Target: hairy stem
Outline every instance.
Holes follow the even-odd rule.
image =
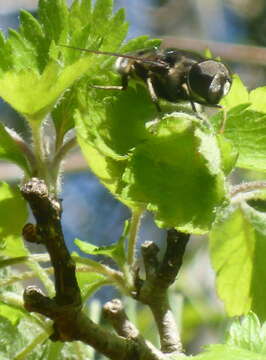
[[[261,190],[266,189],[266,181],[254,181],[252,182],[245,182],[241,184],[236,185],[231,187],[230,192],[231,197],[233,197],[240,193],[248,192],[250,191],[257,190]]]
[[[62,163],[68,152],[72,149],[77,145],[77,141],[76,136],[74,136],[66,141],[58,150],[55,155],[49,167],[53,183],[55,184],[55,188],[57,188],[58,176],[59,178],[60,171],[60,167]]]
[[[107,265],[101,264],[91,259],[79,257],[75,255],[71,258],[77,263],[87,265],[88,270],[92,272],[96,272],[106,276],[108,278],[123,290],[123,294],[128,292],[126,288],[124,283],[123,274],[120,272],[111,268]]]
[[[55,156],[53,160],[51,168],[56,168],[58,169],[62,160],[65,158],[66,154],[76,146],[77,146],[77,141],[76,136],[74,136],[66,141],[59,149],[55,155]]]
[[[141,210],[143,209],[133,210],[130,225],[129,236],[128,243],[128,247],[127,262],[131,268],[134,265],[135,259],[136,245],[137,241],[137,237],[141,219],[142,214],[143,210]]]
[[[51,296],[51,297],[55,295],[54,286],[54,285],[48,274],[45,269],[40,266],[38,262],[34,261],[30,261],[28,264],[29,267],[33,270],[35,275],[40,279],[44,286],[49,296]]]
[[[43,161],[43,148],[41,132],[41,124],[39,121],[32,119],[34,120],[30,121],[32,133],[33,144],[34,148],[34,152],[36,160],[36,167],[38,172],[37,176],[45,180],[46,180],[45,169],[45,167]]]

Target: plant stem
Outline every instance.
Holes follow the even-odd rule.
[[[14,357],[14,360],[21,360],[26,359],[27,355],[35,349],[37,345],[41,344],[50,337],[51,334],[52,336],[53,330],[52,326],[50,332],[45,331],[45,332],[40,333],[37,337],[33,339],[33,341],[29,344],[21,351]]]
[[[51,342],[48,352],[46,360],[53,360],[58,358],[61,352],[64,345],[64,343],[62,342]]]
[[[6,259],[0,261],[0,269],[5,267],[15,265],[21,263],[25,263],[29,261],[42,262],[50,262],[49,255],[44,253],[42,254],[30,254],[32,255],[18,257]]]
[[[78,264],[82,264],[87,265],[88,269],[88,271],[100,273],[100,274],[104,275],[113,282],[126,294],[128,294],[128,292],[125,286],[124,280],[123,278],[123,274],[118,271],[113,269],[108,266],[99,263],[91,259],[79,257],[75,255],[71,258]]]
[[[143,211],[143,209],[137,209],[132,212],[132,215],[130,225],[129,236],[128,243],[128,247],[127,262],[131,269],[133,267],[135,260],[137,237],[140,225],[141,218]]]
[[[254,181],[252,182],[245,182],[231,187],[230,192],[231,197],[233,197],[240,193],[248,192],[250,191],[257,190],[261,190],[266,189],[266,181]]]
[[[11,277],[0,280],[0,287],[5,287],[13,284],[16,282],[25,280],[36,277],[36,273],[33,271],[24,271],[24,272],[11,276]],[[53,274],[53,268],[50,267],[50,268],[45,269],[45,272]]]
[[[55,295],[54,285],[52,281],[47,273],[44,268],[41,267],[38,262],[34,261],[30,261],[28,265],[30,265],[29,266],[39,278],[42,282],[46,289],[49,296],[52,297]]]
[[[54,184],[54,188],[57,189],[58,178],[60,173],[60,167],[62,162],[66,156],[68,152],[72,149],[77,145],[77,141],[76,136],[74,136],[66,141],[58,150],[55,155],[50,165],[50,172],[52,180]]]
[[[74,137],[66,141],[59,149],[56,153],[52,164],[53,169],[55,167],[56,169],[60,167],[60,164],[68,152],[72,149],[77,145],[77,140],[75,136]]]
[[[43,151],[42,147],[41,128],[41,122],[34,120],[30,121],[32,131],[32,135],[34,147],[34,150],[37,162],[37,166],[40,173],[42,173],[38,175],[40,176],[41,174],[43,179]]]

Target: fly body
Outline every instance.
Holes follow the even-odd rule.
[[[217,106],[220,101],[229,91],[231,86],[232,80],[231,74],[226,65],[219,61],[207,58],[199,54],[190,51],[182,50],[175,48],[162,49],[154,48],[140,50],[132,53],[124,54],[111,53],[84,49],[74,48],[75,49],[100,54],[114,56],[118,57],[115,64],[115,68],[121,76],[121,86],[95,86],[98,88],[107,89],[126,90],[130,79],[134,78],[139,80],[147,86],[150,95],[158,110],[160,112],[159,98],[172,102],[189,101],[195,111],[195,103],[213,107]]]

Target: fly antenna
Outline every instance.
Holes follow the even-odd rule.
[[[134,60],[141,61],[141,62],[150,64],[162,67],[168,67],[168,66],[165,62],[161,61],[156,61],[145,59],[141,58],[143,57],[138,57],[133,55],[119,54],[120,53],[101,51],[97,50],[93,50],[65,45],[60,44],[59,46],[65,47],[70,49],[82,51],[95,54],[103,55],[107,55],[116,57],[120,57]]]

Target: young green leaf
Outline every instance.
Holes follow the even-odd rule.
[[[82,241],[78,239],[77,239],[73,242],[78,246],[80,250],[87,254],[94,255],[103,255],[111,258],[122,268],[126,261],[125,250],[125,244],[126,236],[121,236],[121,237],[117,243],[113,245],[105,246],[98,247],[94,245],[87,242]]]
[[[239,77],[235,75],[234,78],[232,87],[229,93],[221,102],[226,112],[225,115],[222,111],[212,116],[210,119],[217,131],[222,131],[225,138],[229,140],[238,152],[239,155],[236,166],[257,171],[266,171],[266,128],[265,124],[266,114],[266,102],[265,98],[266,92],[266,87],[262,87],[252,90],[249,94]],[[224,116],[227,117],[222,130],[221,127],[224,120]]]
[[[207,351],[199,355],[192,358],[194,360],[248,360],[265,360],[265,355],[258,354],[244,349],[239,348],[235,346],[218,344],[216,345],[211,345],[207,347]]]
[[[224,302],[226,310],[229,316],[238,316],[246,313],[252,309],[262,319],[266,319],[265,301],[266,291],[266,271],[265,266],[266,244],[266,214],[257,211],[244,203],[230,207],[227,211],[214,226],[210,234],[210,251],[212,263],[216,274],[216,278],[217,290],[220,297]]]
[[[266,113],[259,112],[254,110],[246,104],[242,104],[235,107],[228,111],[226,115],[226,122],[223,136],[230,141],[239,154],[236,165],[237,167],[266,172]],[[220,125],[223,120],[223,116],[222,112],[217,113],[211,120],[215,125],[218,130]]]
[[[21,237],[22,227],[24,226],[28,216],[27,206],[25,201],[22,197],[18,189],[9,185],[5,183],[0,183],[0,256],[8,256],[13,257],[26,255],[27,251],[24,245],[23,241]]]
[[[11,136],[4,126],[0,123],[0,158],[5,160],[10,161],[16,164],[24,170],[26,174],[30,175],[31,171],[26,157],[22,150],[19,146]]]
[[[251,312],[241,320],[235,320],[232,324],[230,328],[227,343],[230,345],[237,346],[255,353],[262,354],[266,355],[266,322],[262,326],[256,314]]]
[[[70,129],[74,127],[74,114],[78,105],[76,98],[76,88],[74,85],[71,90],[67,91],[54,108],[51,114],[56,131],[56,146],[57,150],[62,143],[65,135]]]
[[[79,286],[81,291],[82,297],[86,299],[86,300],[91,296],[92,296],[94,292],[98,290],[101,286],[105,285],[107,281],[106,277],[100,274],[90,272],[86,272],[80,271],[83,269],[79,269],[76,274]]]
[[[12,307],[0,301],[0,318],[3,317],[9,320],[12,325],[16,325],[20,319],[24,317],[25,315],[21,310],[17,309],[14,307]]]
[[[266,113],[266,87],[258,87],[250,92],[249,96],[249,100],[251,104],[251,109],[259,112]]]
[[[7,42],[1,36],[0,43],[0,52],[3,56],[0,61],[0,68],[2,75],[0,81],[0,96],[19,112],[31,121],[40,120],[50,111],[63,92],[72,85],[74,81],[78,79],[88,71],[94,75],[104,70],[98,66],[103,62],[102,57],[59,46],[68,44],[77,47],[93,49],[102,45],[102,50],[117,50],[126,35],[127,28],[122,11],[118,11],[116,15],[112,16],[112,0],[97,0],[91,13],[90,8],[90,3],[86,1],[76,2],[68,10],[65,0],[40,0],[38,14],[40,20],[36,20],[28,13],[23,10],[20,17],[21,23],[18,31],[11,30]],[[73,23],[78,26],[73,27]]]
[[[233,81],[232,86],[227,96],[226,96],[221,100],[220,105],[221,105],[227,110],[228,110],[232,108],[241,104],[247,103],[250,101],[249,96],[249,94],[247,88],[246,88],[238,75],[234,75],[233,77]]]
[[[234,168],[237,161],[239,155],[236,149],[230,140],[226,139],[222,134],[218,134],[216,138],[217,138],[218,145],[221,152],[221,154],[222,168],[225,174],[226,175],[230,174],[230,173]]]
[[[266,338],[265,323],[262,327],[259,321],[255,314],[251,313],[248,316],[244,317],[242,321],[236,320],[232,324],[229,331],[229,335],[226,344],[219,344],[207,346],[206,351],[190,359],[198,360],[265,360],[266,350],[265,342]]]

